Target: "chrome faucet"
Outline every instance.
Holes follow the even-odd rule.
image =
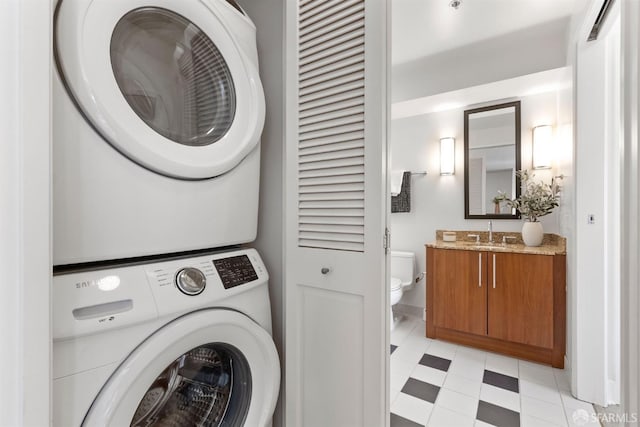
[[[488,222],[488,241],[489,243],[493,243],[492,225],[492,221],[490,219]]]

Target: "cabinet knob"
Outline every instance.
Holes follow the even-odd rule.
[[[330,269],[326,267],[322,267],[324,268],[321,268],[321,273],[324,275],[328,274],[330,271]]]

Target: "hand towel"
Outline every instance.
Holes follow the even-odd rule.
[[[390,172],[390,192],[392,196],[397,196],[401,191],[403,177],[404,171],[399,171],[395,170]]]
[[[411,172],[405,171],[402,176],[402,180],[401,189],[400,193],[396,196],[391,196],[391,213],[404,212],[410,212],[411,206]]]

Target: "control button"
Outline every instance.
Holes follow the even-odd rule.
[[[176,276],[176,284],[179,290],[185,294],[191,296],[200,294],[204,289],[206,285],[206,277],[198,268],[188,267],[179,271]]]

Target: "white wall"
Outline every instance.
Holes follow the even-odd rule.
[[[264,88],[266,100],[266,116],[262,139],[258,235],[254,245],[263,258],[270,275],[269,286],[272,309],[273,335],[281,360],[281,368],[284,373],[284,331],[283,282],[284,278],[283,265],[283,191],[284,109],[284,56],[284,0],[241,0],[241,5],[252,19],[257,28],[258,49],[261,80]],[[284,376],[281,383],[280,399],[274,415],[274,427],[283,426],[283,400]]]
[[[463,114],[464,108],[394,120],[391,123],[391,170],[428,171],[428,176],[412,176],[412,207],[410,213],[394,213],[390,216],[392,250],[412,251],[416,254],[418,273],[425,271],[426,267],[424,244],[435,240],[435,229],[472,230],[487,230],[487,220],[464,220],[464,160],[463,153],[464,119]],[[532,128],[542,124],[559,124],[559,109],[572,108],[568,105],[558,103],[558,95],[556,91],[521,98],[521,140],[522,168],[531,168],[531,146]],[[456,140],[456,173],[452,176],[439,176],[439,138],[453,136]],[[417,307],[425,307],[425,283],[423,281],[404,294],[401,303]],[[522,222],[515,220],[493,220],[493,231],[521,231]],[[541,219],[546,233],[557,233],[561,230],[557,219],[563,214],[558,211]],[[536,171],[536,178],[550,180],[553,171]]]
[[[566,52],[569,18],[564,18],[541,25],[542,29],[538,27],[527,29],[501,37],[487,40],[411,62],[394,66],[392,70],[392,102],[399,102],[511,78],[566,66]]]

